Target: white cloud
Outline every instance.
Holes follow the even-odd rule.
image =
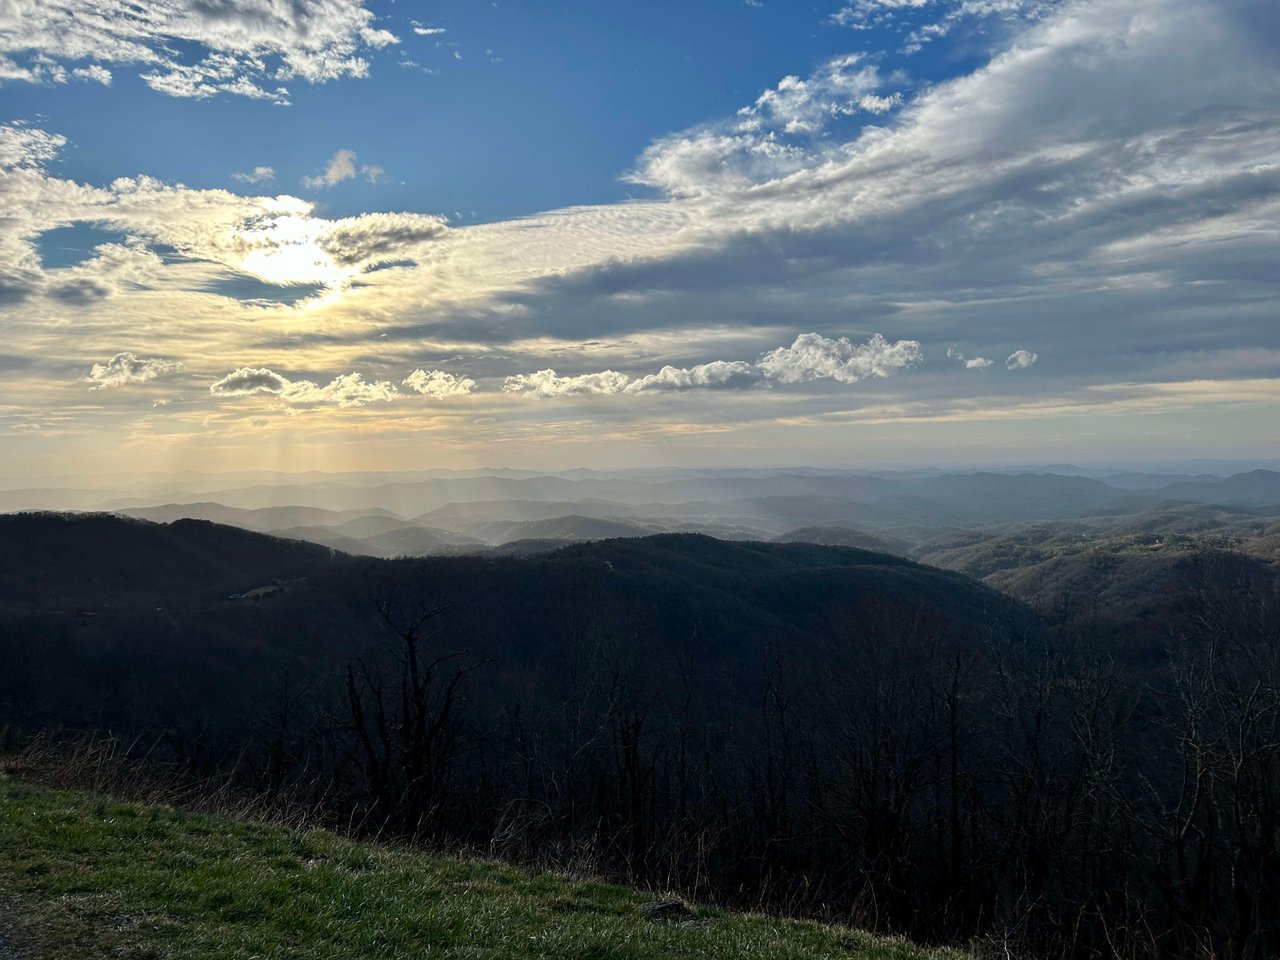
[[[815,332],[799,335],[792,346],[775,349],[765,354],[757,364],[767,377],[782,383],[791,383],[830,378],[843,383],[854,383],[869,377],[886,377],[923,360],[920,342],[910,340],[888,341],[880,334],[874,334],[865,344],[854,344],[847,338],[829,339]]]
[[[295,405],[333,403],[341,407],[357,407],[376,402],[387,402],[395,399],[400,395],[395,385],[389,381],[365,381],[360,373],[352,373],[336,377],[323,387],[309,381],[298,381],[290,383],[279,395],[285,402]]]
[[[0,171],[29,170],[36,168],[54,159],[66,144],[66,138],[40,129],[11,123],[0,125]]]
[[[733,119],[704,125],[657,141],[644,151],[635,169],[626,176],[629,181],[657,188],[674,196],[699,196],[716,190],[735,189],[779,179],[814,165],[831,152],[832,143],[822,139],[834,122],[860,114],[881,115],[902,104],[902,93],[876,94],[884,82],[876,66],[859,53],[829,59],[807,78],[788,76],[760,94],[752,105],[741,108]]]
[[[303,185],[312,190],[331,187],[360,175],[371,183],[377,183],[386,174],[381,166],[364,165],[356,166],[357,154],[351,149],[339,149],[328,162],[322,174],[303,178]]]
[[[624,373],[611,370],[574,376],[559,377],[553,369],[544,369],[530,374],[519,374],[507,377],[502,388],[504,392],[533,394],[542,398],[565,397],[592,395],[614,395],[624,392],[632,379]]]
[[[91,384],[90,390],[119,387],[131,383],[143,383],[168,375],[182,371],[184,366],[181,362],[156,358],[140,358],[128,351],[118,353],[105,363],[94,363],[88,375],[80,380]]]
[[[359,0],[175,0],[140,4],[130,0],[8,0],[0,6],[0,53],[9,55],[4,77],[41,82],[64,63],[92,59],[96,64],[81,69],[91,71],[101,63],[138,65],[150,71],[143,78],[153,89],[177,97],[207,97],[219,92],[284,101],[288,93],[282,86],[267,92],[259,83],[299,79],[313,84],[344,77],[366,77],[370,66],[362,54],[400,42],[393,33],[374,27],[375,15]],[[192,46],[200,59],[187,63],[179,47]],[[104,82],[100,73],[84,78]]]
[[[1006,360],[1005,365],[1008,370],[1017,370],[1029,368],[1039,360],[1038,355],[1034,352],[1028,351],[1024,349],[1015,350]]]
[[[70,72],[73,77],[90,82],[94,82],[109,87],[114,79],[111,71],[97,64],[92,64],[86,67],[76,68]]]
[[[862,100],[880,86],[881,81],[877,68],[859,54],[851,54],[829,60],[817,72],[805,79],[795,76],[784,77],[775,87],[760,94],[753,106],[738,112],[743,130],[772,129],[788,134],[818,132],[834,118],[852,115],[858,111]]]
[[[700,389],[741,389],[769,383],[789,384],[827,379],[852,384],[869,376],[887,377],[924,359],[918,341],[889,342],[878,333],[862,344],[853,344],[848,338],[830,339],[815,333],[799,334],[792,346],[778,348],[765,353],[758,362],[734,361],[714,361],[687,368],[664,366],[658,373],[636,378],[614,370],[571,376],[558,376],[552,368],[506,378],[503,391],[532,394],[544,398],[571,396],[633,394]]]
[[[677,391],[693,389],[746,387],[759,383],[763,376],[758,365],[742,361],[714,361],[687,368],[679,368],[669,365],[665,366],[656,374],[651,374],[632,381],[627,387],[627,393],[637,393],[661,391]]]
[[[312,189],[331,187],[346,180],[353,179],[356,175],[356,153],[348,149],[339,149],[330,160],[322,174],[315,176],[304,178],[304,185]]]
[[[472,393],[476,385],[473,379],[459,376],[440,370],[427,371],[418,368],[403,379],[402,384],[422,395],[438,399],[466,395]]]
[[[829,17],[832,22],[841,26],[863,29],[883,21],[886,16],[892,16],[896,11],[918,9],[938,4],[939,0],[852,0]]]
[[[365,381],[360,373],[340,375],[323,386],[308,380],[293,381],[267,368],[246,368],[231,372],[210,386],[210,394],[216,397],[241,397],[259,394],[273,395],[288,405],[305,406],[323,404],[335,404],[340,407],[359,407],[373,403],[394,400],[400,395],[394,384],[389,381]]]
[[[843,7],[830,16],[830,22],[859,31],[882,28],[906,35],[903,53],[913,53],[921,49],[923,45],[945,36],[967,21],[989,33],[993,25],[1010,25],[1033,20],[1043,16],[1060,4],[1062,0],[848,0]]]
[[[249,172],[239,172],[231,174],[232,178],[238,181],[250,184],[260,184],[269,182],[275,179],[275,172],[272,167],[259,165],[255,167]]]
[[[858,108],[865,112],[872,114],[883,114],[902,104],[903,98],[901,92],[896,92],[888,96],[880,96],[873,94],[866,94],[858,99]]]
[[[200,64],[194,65],[175,63],[168,66],[164,72],[153,72],[142,75],[143,81],[155,91],[178,98],[205,99],[221,93],[229,93],[257,100],[268,100],[280,105],[289,105],[289,90],[283,86],[267,89],[241,73],[242,64],[233,57],[220,54],[210,54]]]
[[[976,357],[967,357],[962,353],[952,348],[948,348],[946,355],[950,359],[954,359],[963,363],[966,369],[986,369],[993,365],[994,361],[980,356]]]
[[[416,35],[423,36],[432,36],[444,34],[447,32],[445,28],[435,27],[428,27],[414,24],[413,31]]]

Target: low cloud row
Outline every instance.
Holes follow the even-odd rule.
[[[847,338],[830,339],[814,332],[799,335],[792,345],[765,352],[757,362],[717,361],[685,368],[667,365],[656,373],[634,378],[613,370],[562,378],[552,368],[505,378],[504,392],[532,394],[544,398],[568,396],[632,394],[697,389],[734,389],[774,383],[793,383],[827,380],[853,384],[868,377],[887,377],[924,359],[920,343],[913,340],[888,341],[878,333],[862,344],[854,344]]]
[[[912,340],[889,341],[878,333],[858,344],[846,337],[828,338],[816,333],[801,333],[791,345],[767,351],[755,362],[719,360],[687,367],[664,366],[656,373],[635,377],[614,369],[563,377],[551,369],[509,376],[503,381],[502,392],[546,398],[623,395],[694,390],[739,389],[821,381],[851,384],[873,377],[884,378],[924,361],[920,342]],[[438,400],[474,393],[476,380],[444,371],[416,369],[400,381],[369,381],[357,372],[337,376],[324,386],[310,380],[293,380],[266,367],[243,367],[228,373],[209,387],[211,396],[229,398],[268,394],[290,405],[336,404],[341,407],[356,407],[399,398],[408,392]],[[186,370],[180,361],[157,358],[141,358],[130,352],[120,352],[105,363],[96,363],[82,380],[94,390],[148,382]],[[1026,369],[1038,360],[1036,353],[1018,349],[1005,362],[1009,370]],[[947,357],[963,361],[968,368],[985,368],[993,363],[983,358],[967,359],[950,349]]]

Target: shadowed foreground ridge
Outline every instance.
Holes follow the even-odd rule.
[[[1067,522],[957,529],[911,551],[951,570],[888,553],[818,543],[729,541],[687,532],[577,544],[518,556],[359,557],[199,520],[162,524],[99,516],[0,517],[0,747],[58,766],[71,750],[99,751],[126,775],[42,779],[50,785],[215,811],[248,802],[296,810],[355,839],[403,841],[425,851],[469,850],[731,908],[839,921],[872,933],[1038,960],[1267,960],[1280,942],[1274,824],[1280,821],[1280,584],[1272,517],[1198,506],[1178,511],[1183,532],[1152,535],[1147,511]],[[585,945],[556,941],[543,956],[647,957],[617,930]],[[22,894],[44,869],[36,863],[0,879],[0,890]],[[276,869],[233,843],[218,869],[247,856],[257,871]],[[170,911],[186,909],[187,891],[164,888]],[[138,792],[155,775],[181,794]],[[282,923],[306,937],[315,931],[286,912]],[[151,916],[104,906],[110,917]]]
[[[6,949],[45,960],[101,956],[238,960],[268,956],[300,959],[346,957],[376,960],[422,956],[492,960],[553,957],[568,960],[795,960],[838,957],[853,960],[964,960],[957,952],[928,950],[843,928],[705,909],[654,910],[654,894],[484,860],[430,855],[400,848],[350,842],[323,830],[286,828],[152,806],[120,803],[92,795],[31,786],[0,775],[0,887],[18,898],[12,912],[23,918]]]

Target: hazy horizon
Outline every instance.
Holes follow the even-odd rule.
[[[648,474],[781,474],[801,472],[844,474],[939,474],[985,472],[1012,474],[1028,472],[1053,473],[1076,470],[1084,475],[1132,473],[1175,476],[1197,474],[1225,477],[1258,470],[1280,470],[1280,458],[1258,459],[1193,458],[1161,460],[1080,460],[1051,463],[1031,461],[981,461],[946,463],[824,463],[734,464],[719,466],[704,464],[677,464],[611,468],[580,466],[567,466],[543,470],[511,465],[491,465],[462,468],[327,471],[321,470],[228,470],[224,471],[160,470],[96,474],[92,479],[80,474],[0,474],[0,487],[67,485],[86,489],[112,482],[128,483],[143,479],[166,480],[177,484],[184,479],[213,481],[225,478],[277,478],[283,481],[306,478],[315,479],[470,476],[512,474],[532,477],[581,475],[610,476],[642,476]]]

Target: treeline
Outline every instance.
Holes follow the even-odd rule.
[[[1280,604],[1266,586],[1243,578],[1228,556],[1202,559],[1183,598],[1184,625],[1160,663],[1121,662],[1084,627],[1046,643],[958,637],[942,616],[881,599],[834,629],[822,654],[796,663],[784,649],[771,650],[752,706],[726,718],[704,701],[716,681],[698,674],[696,642],[664,659],[606,629],[579,634],[570,660],[510,686],[510,700],[496,713],[462,700],[472,672],[501,668],[451,650],[436,618],[398,622],[387,612],[393,647],[377,668],[362,663],[346,676],[350,724],[336,726],[329,758],[305,735],[286,764],[299,771],[320,766],[345,783],[347,800],[379,826],[431,842],[460,840],[512,856],[573,863],[739,905],[840,917],[862,927],[932,941],[997,943],[1021,957],[1267,958],[1280,953]]]
[[[1128,656],[1114,624],[1078,618],[1053,630],[1019,633],[994,609],[989,630],[954,620],[944,606],[871,591],[826,612],[818,642],[781,641],[736,659],[698,630],[657,641],[631,607],[590,598],[556,608],[556,641],[514,660],[470,647],[455,610],[432,607],[425,597],[403,592],[369,602],[371,632],[331,669],[283,656],[232,701],[182,699],[138,705],[138,724],[115,724],[139,755],[199,775],[222,774],[244,792],[313,806],[353,829],[592,870],[729,904],[825,916],[926,941],[990,944],[999,956],[1263,959],[1280,955],[1280,606],[1273,581],[1228,554],[1208,553],[1188,563],[1158,655]],[[215,713],[193,709],[196,702],[220,703]]]

